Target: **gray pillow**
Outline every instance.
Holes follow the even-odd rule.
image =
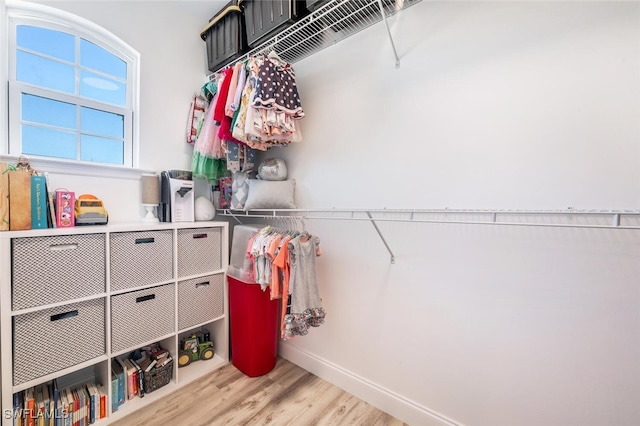
[[[294,196],[295,184],[295,180],[273,181],[266,181],[254,179],[249,179],[249,191],[247,200],[244,206],[244,210],[259,209],[295,209]]]
[[[232,179],[232,188],[231,209],[235,209],[239,210],[244,209],[244,206],[247,199],[249,188],[249,172],[233,172]]]

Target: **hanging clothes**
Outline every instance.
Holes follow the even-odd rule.
[[[321,304],[316,267],[316,257],[320,255],[319,238],[305,232],[301,234],[297,231],[281,230],[267,226],[249,239],[247,246],[247,257],[251,259],[253,272],[256,283],[260,284],[263,291],[270,287],[270,296],[272,300],[281,299],[282,306],[280,322],[280,335],[282,339],[290,339],[297,335],[306,335],[310,327],[317,327],[324,323],[325,311]]]
[[[291,294],[291,303],[288,311],[285,315],[282,336],[284,340],[290,339],[297,335],[307,335],[310,327],[317,327],[323,324],[326,314],[321,304],[316,267],[316,259],[319,242],[319,238],[307,234],[303,234],[292,239],[288,244],[290,264],[289,294]]]
[[[226,158],[221,148],[221,142],[217,135],[218,133],[218,126],[213,118],[213,110],[217,101],[218,93],[216,92],[209,103],[205,112],[203,122],[194,145],[191,169],[194,177],[204,178],[210,181],[216,181],[227,173]],[[207,84],[208,90],[211,90],[211,85]]]
[[[296,119],[302,119],[305,115],[302,109],[295,79],[295,74],[291,65],[279,58],[275,52],[272,52],[268,55],[264,56],[261,64],[258,69],[258,81],[256,95],[252,105],[257,108],[262,108],[271,109],[285,113]]]

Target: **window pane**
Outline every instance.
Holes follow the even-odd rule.
[[[26,125],[22,125],[22,153],[26,155],[36,155],[61,158],[70,159],[76,159],[76,135],[73,133]]]
[[[122,115],[106,112],[84,107],[81,107],[81,131],[84,133],[90,133],[119,138],[124,138],[124,118]]]
[[[112,79],[106,78],[97,74],[92,73],[85,71],[81,71],[81,77],[80,94],[88,98],[120,106],[126,106],[126,84]]]
[[[75,36],[62,32],[39,27],[21,25],[17,27],[17,46],[57,58],[70,62],[75,62],[75,57],[74,53],[75,49]]]
[[[116,140],[85,135],[81,135],[81,160],[104,163],[119,164],[119,165],[124,164],[124,145],[123,141]]]
[[[81,65],[122,79],[126,79],[126,63],[116,56],[104,49],[86,40],[81,39],[80,50],[80,61]]]
[[[21,51],[17,51],[16,58],[16,77],[18,81],[24,82],[51,89],[73,94],[75,91],[75,82],[74,67]]]
[[[66,128],[73,130],[77,129],[76,120],[76,106],[72,104],[23,93],[22,96],[22,120],[40,124]]]

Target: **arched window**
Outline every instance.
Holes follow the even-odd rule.
[[[9,141],[8,154],[86,164],[101,164],[133,168],[138,166],[136,127],[138,88],[138,53],[118,38],[104,29],[84,19],[56,9],[34,4],[17,2],[8,4],[9,80]]]

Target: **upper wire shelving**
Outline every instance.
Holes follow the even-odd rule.
[[[283,60],[292,64],[335,44],[381,21],[385,22],[388,17],[417,3],[422,0],[330,0],[325,4],[295,23],[279,32],[248,52],[240,58],[226,64],[221,69],[232,64],[249,57],[267,53],[274,49]],[[394,52],[396,67],[399,67],[399,58],[387,23],[387,31]]]

